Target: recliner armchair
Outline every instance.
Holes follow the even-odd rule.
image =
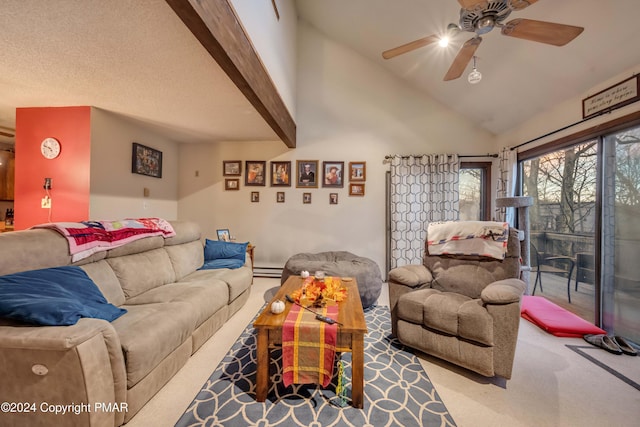
[[[403,344],[466,368],[487,377],[500,376],[507,379],[511,378],[520,318],[520,300],[527,286],[520,278],[520,244],[517,230],[510,227],[506,257],[502,260],[474,255],[430,255],[427,248],[423,265],[401,266],[390,271],[388,283],[393,335]]]

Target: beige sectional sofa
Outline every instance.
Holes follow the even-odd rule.
[[[105,252],[99,252],[74,264],[69,256],[67,241],[54,230],[36,229],[0,234],[0,275],[38,269],[69,265],[79,265],[97,285],[109,302],[128,311],[113,322],[91,318],[82,318],[73,326],[33,326],[0,317],[0,395],[3,401],[15,402],[16,412],[0,412],[0,424],[4,426],[118,426],[129,421],[152,396],[158,392],[187,361],[248,299],[252,280],[252,267],[248,256],[243,267],[232,269],[198,270],[204,263],[203,245],[200,229],[194,222],[171,222],[177,235],[166,239],[159,236],[145,238]],[[67,413],[55,414],[56,409]]]

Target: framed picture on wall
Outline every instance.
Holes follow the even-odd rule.
[[[266,165],[266,161],[245,161],[245,185],[250,186],[265,186],[266,178],[265,171]]]
[[[283,192],[277,192],[276,199],[277,203],[284,203],[285,201],[285,193]]]
[[[240,186],[240,179],[238,178],[231,178],[229,179],[225,179],[225,190],[229,191],[238,190],[239,190]]]
[[[259,192],[255,191],[251,192],[251,202],[259,202]]]
[[[324,187],[343,188],[344,162],[339,162],[323,161],[323,181],[322,186]]]
[[[303,194],[303,204],[310,204],[311,202],[311,194],[310,192],[306,192],[304,193]]]
[[[366,181],[366,162],[349,162],[349,181]]]
[[[132,148],[132,173],[140,174],[158,178],[162,178],[162,152],[158,150],[137,143],[133,143]]]
[[[365,194],[365,184],[363,183],[351,183],[349,186],[349,195],[352,196],[364,196]]]
[[[271,187],[287,187],[291,186],[290,176],[291,176],[291,161],[271,161]]]
[[[330,205],[337,205],[338,203],[338,193],[330,193],[329,196],[329,201]]]
[[[296,183],[296,187],[317,188],[318,186],[318,160],[297,160],[296,165],[297,178]]]
[[[241,161],[237,161],[236,160],[232,161],[223,161],[223,176],[241,176],[242,166],[242,165]]]

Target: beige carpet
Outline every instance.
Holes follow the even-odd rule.
[[[566,346],[584,346],[589,344],[578,338],[557,338],[522,319],[512,380],[488,379],[429,356],[421,356],[421,361],[427,373],[458,426],[463,427],[503,426],[507,427],[532,426],[595,426],[637,426],[640,415],[640,392],[601,367]],[[227,324],[194,355],[183,369],[129,422],[126,427],[173,426],[193,399],[201,387],[251,319],[279,285],[279,279],[256,278],[249,301]],[[598,349],[582,349],[616,370],[637,378],[640,367],[640,357],[615,356]],[[377,304],[388,305],[386,286]]]

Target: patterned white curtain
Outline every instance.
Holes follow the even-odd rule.
[[[515,196],[517,173],[517,152],[506,147],[501,150],[499,161],[499,174],[497,186],[497,198]],[[508,222],[511,226],[515,226],[515,218],[516,220],[515,208],[496,208],[495,215],[496,220]]]
[[[404,265],[421,264],[423,260],[427,224],[434,221],[457,220],[459,216],[459,160],[457,155],[439,155],[407,156],[395,156],[391,157],[390,182],[390,254],[389,267],[393,268]]]

